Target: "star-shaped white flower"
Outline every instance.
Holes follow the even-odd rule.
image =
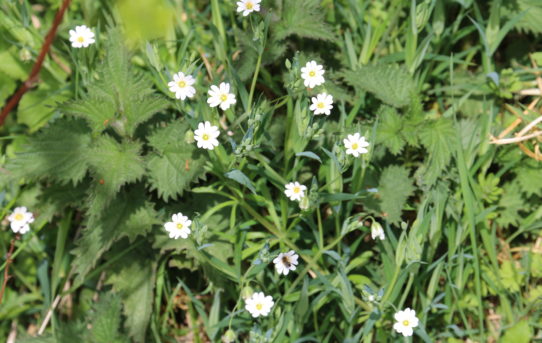
[[[256,292],[249,298],[245,300],[245,309],[250,312],[253,317],[256,318],[260,316],[266,316],[270,313],[272,306],[273,308],[274,302],[272,296],[267,296],[262,292]]]
[[[173,80],[168,83],[169,89],[171,92],[175,93],[175,97],[184,101],[187,98],[191,98],[195,95],[196,91],[192,85],[195,83],[195,79],[190,75],[186,75],[182,72],[173,75]]]
[[[311,98],[312,104],[309,109],[314,112],[314,115],[324,114],[329,116],[333,107],[333,98],[332,96],[327,94],[328,93],[321,93],[314,97]]]
[[[24,234],[30,230],[29,224],[34,222],[34,217],[32,213],[27,211],[27,207],[17,207],[8,217],[8,221],[10,222],[10,226],[13,232],[16,233]]]
[[[371,226],[371,236],[373,240],[376,240],[378,238],[381,240],[385,240],[385,233],[380,223],[374,221]]]
[[[361,154],[367,153],[369,151],[366,149],[369,145],[365,138],[358,133],[354,133],[356,134],[346,136],[348,137],[343,140],[346,149],[346,153],[355,157],[357,157]]]
[[[191,232],[190,227],[192,221],[188,219],[188,217],[183,215],[182,213],[172,214],[172,222],[166,222],[164,225],[165,230],[169,233],[169,237],[175,239],[181,238],[186,239]]]
[[[80,48],[84,47],[85,48],[94,43],[95,43],[95,35],[85,24],[80,26],[76,26],[76,28],[69,30],[70,37],[69,37],[72,47],[76,48]]]
[[[299,201],[304,197],[307,187],[303,185],[296,181],[297,182],[291,182],[285,185],[285,194],[290,200],[295,201]]]
[[[194,139],[196,140],[198,148],[209,149],[207,150],[212,150],[219,145],[217,138],[220,134],[219,130],[217,126],[214,126],[208,121],[198,123],[198,128],[194,132]]]
[[[236,103],[236,98],[234,94],[230,93],[230,84],[223,82],[217,87],[216,85],[212,85],[208,91],[209,97],[207,101],[210,107],[215,107],[220,106],[221,110],[226,110],[232,105]]]
[[[396,322],[393,327],[396,331],[404,336],[413,336],[413,328],[418,327],[419,321],[416,316],[416,312],[410,308],[406,308],[405,310],[396,312],[394,316]]]
[[[296,270],[296,265],[298,264],[298,260],[299,256],[295,253],[296,252],[292,250],[285,253],[281,253],[272,261],[275,265],[276,270],[279,274],[288,275],[289,271],[293,271]]]
[[[304,85],[309,88],[313,88],[324,83],[325,81],[323,75],[325,72],[322,65],[318,65],[315,61],[309,61],[305,66],[301,68],[301,76],[304,81]]]
[[[254,11],[259,12],[260,10],[260,4],[261,0],[241,0],[237,2],[238,9],[237,7],[237,12],[242,12],[243,16],[247,16],[249,14]]]

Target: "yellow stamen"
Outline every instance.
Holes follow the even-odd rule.
[[[317,106],[319,109],[323,109],[325,106],[323,102],[321,102],[317,104]]]
[[[180,81],[177,83],[180,88],[184,88],[186,86],[186,82],[181,80],[182,81]]]
[[[83,43],[84,41],[84,37],[83,36],[79,36],[77,39],[77,40],[79,43]]]
[[[206,141],[209,140],[209,135],[207,134],[203,134],[202,139]]]
[[[310,71],[309,74],[310,77],[314,77],[316,75],[315,71]]]
[[[248,10],[252,10],[253,8],[253,3],[251,2],[247,2],[246,5],[246,9]]]
[[[220,97],[220,100],[223,102],[227,100],[228,96],[226,94],[222,94]]]
[[[184,226],[180,223],[177,223],[176,227],[179,229],[182,229],[183,227]]]
[[[352,149],[355,150],[357,150],[359,146],[357,143],[353,143],[352,145]]]
[[[16,221],[20,221],[24,219],[24,216],[20,213],[16,213],[14,217]]]
[[[293,188],[293,192],[297,194],[298,192],[299,194],[301,190],[299,186],[298,188],[297,186]]]
[[[407,320],[405,320],[401,323],[405,326],[409,326],[409,321]]]
[[[255,306],[257,310],[262,310],[263,306],[261,303],[257,303],[259,304],[255,304],[257,305]]]

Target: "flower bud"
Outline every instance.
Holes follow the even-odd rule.
[[[231,343],[235,342],[236,338],[236,335],[234,331],[230,329],[228,329],[222,337],[222,342],[225,343]]]
[[[252,297],[253,293],[254,293],[253,289],[249,286],[247,286],[243,288],[241,292],[241,296],[244,300],[249,298]]]

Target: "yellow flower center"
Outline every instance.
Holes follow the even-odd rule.
[[[16,213],[14,217],[16,221],[20,221],[24,219],[24,218],[23,214],[19,213]]]
[[[405,320],[401,323],[405,326],[409,326],[409,324],[410,324],[408,320]]]
[[[178,230],[179,229],[182,229],[183,228],[183,224],[179,223],[178,222],[176,226]]]
[[[310,71],[309,74],[310,77],[314,77],[316,74],[316,72],[314,71]]]
[[[202,139],[206,141],[209,140],[209,135],[207,134],[203,134]]]
[[[293,188],[293,192],[296,193],[296,194],[301,192],[301,188],[297,186]]]
[[[325,106],[323,102],[321,102],[317,104],[317,106],[319,109],[323,109]]]
[[[83,36],[79,36],[77,39],[77,40],[79,43],[83,43],[85,39],[84,38]]]
[[[352,149],[355,150],[357,150],[359,146],[357,143],[353,143],[352,145]]]
[[[220,97],[220,99],[222,102],[226,101],[228,97],[227,94],[222,94]]]
[[[255,304],[257,305],[255,306],[257,310],[262,310],[263,306],[261,303],[257,303],[259,304]]]
[[[186,82],[182,80],[177,83],[180,88],[184,88],[186,86]]]
[[[248,10],[252,10],[253,8],[253,3],[251,2],[247,2],[246,5],[246,9]]]

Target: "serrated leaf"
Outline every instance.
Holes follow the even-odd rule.
[[[519,212],[528,210],[522,196],[517,183],[515,182],[511,182],[504,185],[503,189],[503,193],[498,205],[500,209],[499,211],[499,215],[496,220],[497,224],[502,227],[506,227],[510,225],[518,225],[521,216]]]
[[[540,19],[542,16],[542,0],[502,0],[501,5],[501,15],[509,20],[520,14],[524,13],[524,14],[519,21],[515,23],[514,27],[519,30],[534,33],[542,33],[542,22]]]
[[[88,157],[90,153],[89,145],[91,140],[88,128],[84,122],[80,120],[58,119],[34,136],[29,138],[24,150],[7,162],[6,168],[13,178],[26,178],[35,180],[49,178],[64,183],[71,182],[75,184],[82,180],[86,173],[89,166],[89,161]]]
[[[376,64],[374,65],[367,65],[359,67],[355,70],[343,72],[341,75],[345,81],[354,87],[359,91],[363,91],[371,93],[386,104],[396,107],[403,107],[409,104],[412,96],[416,88],[416,84],[407,71],[402,67],[391,64]]]
[[[251,181],[242,171],[235,169],[234,169],[224,174],[226,177],[235,181],[242,185],[247,186],[245,187],[249,188],[252,193],[256,194],[256,191],[254,186]]]
[[[275,38],[279,40],[284,39],[291,35],[296,35],[301,37],[325,40],[331,40],[335,39],[335,35],[331,32],[331,27],[325,23],[325,20],[319,0],[298,0],[296,1],[287,1],[283,3],[283,9],[281,21],[274,28]]]
[[[73,252],[77,257],[75,260],[75,269],[78,275],[79,281],[91,270],[99,259],[111,246],[115,242],[123,237],[127,237],[131,240],[138,236],[143,235],[150,231],[154,224],[158,224],[157,215],[150,203],[146,202],[143,187],[135,187],[129,192],[120,192],[118,196],[98,215],[92,216],[86,221],[86,227]]]
[[[400,153],[405,145],[405,141],[402,137],[401,133],[403,126],[403,120],[394,108],[387,106],[382,106],[378,115],[380,121],[377,132],[377,144],[383,144],[394,156]]]
[[[425,147],[429,154],[424,165],[425,171],[423,174],[423,184],[432,185],[437,179],[450,162],[452,156],[451,143],[452,141],[460,139],[457,134],[452,121],[450,119],[440,118],[425,125],[420,132],[420,140],[423,146]]]
[[[155,263],[150,257],[148,251],[134,251],[125,257],[122,262],[115,265],[114,271],[110,276],[107,283],[112,285],[114,290],[121,296],[122,300],[124,313],[126,317],[125,326],[129,334],[135,342],[146,342],[146,332],[152,311],[153,297],[153,292],[155,280]]]
[[[521,190],[523,192],[529,196],[535,195],[542,196],[542,179],[540,176],[542,172],[542,165],[537,162],[532,160],[528,160],[518,165],[515,169],[517,175],[516,179]]]
[[[381,199],[381,208],[389,222],[395,223],[400,220],[402,210],[408,198],[414,191],[413,181],[409,176],[409,170],[402,166],[390,166],[383,171],[380,179],[378,188]]]
[[[156,150],[148,155],[147,161],[147,165],[150,187],[158,192],[159,196],[166,201],[171,198],[175,199],[187,189],[191,183],[204,176],[204,172],[203,167],[206,161],[205,155],[192,144],[186,142],[184,137],[189,128],[186,122],[175,121],[162,128],[155,131],[152,135],[148,137],[149,144]]]
[[[112,293],[102,294],[99,302],[95,304],[90,327],[88,340],[93,343],[100,343],[104,342],[113,343],[121,343],[128,342],[127,338],[122,337],[120,332],[122,304],[120,298]]]

